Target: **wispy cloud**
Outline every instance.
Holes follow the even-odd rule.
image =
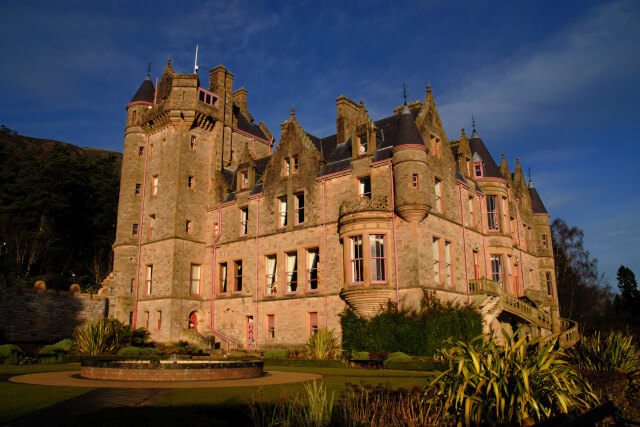
[[[473,67],[461,78],[468,83],[441,98],[439,110],[448,129],[458,129],[467,123],[471,114],[480,114],[483,123],[488,123],[494,135],[509,132],[526,124],[533,125],[558,119],[558,108],[563,108],[581,98],[582,91],[595,91],[601,82],[631,76],[630,70],[637,70],[640,65],[638,42],[640,38],[640,3],[632,0],[623,0],[591,8],[581,21],[571,25],[539,46],[523,46],[519,52],[499,62],[481,65],[480,69]]]

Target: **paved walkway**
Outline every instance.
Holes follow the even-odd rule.
[[[80,371],[60,371],[28,374],[10,377],[9,381],[18,383],[42,385],[99,388],[150,389],[205,388],[250,387],[295,383],[310,381],[321,378],[321,375],[308,373],[279,371],[266,371],[264,376],[258,378],[208,381],[178,381],[174,382],[166,381],[124,381],[87,379],[79,376]]]

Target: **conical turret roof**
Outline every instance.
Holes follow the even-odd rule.
[[[474,157],[474,162],[477,157],[482,158],[484,173],[484,177],[490,177],[505,178],[502,174],[498,166],[476,131],[474,129],[470,139],[469,138],[470,149]]]
[[[137,102],[146,102],[153,103],[155,94],[155,88],[151,80],[150,74],[147,76],[142,83],[130,102],[130,103]]]
[[[535,214],[548,214],[548,213],[538,193],[531,180],[530,180],[528,184],[528,190],[530,194],[531,198],[532,212]]]
[[[414,118],[406,103],[401,113],[397,117],[397,121],[398,131],[393,146],[396,147],[402,145],[416,144],[425,145],[421,135],[415,123]]]

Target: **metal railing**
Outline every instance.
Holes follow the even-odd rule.
[[[214,330],[210,332],[216,337],[217,337],[226,342],[227,348],[227,353],[229,352],[230,348],[230,343],[234,343],[236,351],[238,348],[238,342],[235,340],[221,333]]]

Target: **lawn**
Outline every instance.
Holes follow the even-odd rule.
[[[93,389],[72,387],[57,387],[22,384],[8,382],[4,380],[15,375],[40,372],[71,370],[79,370],[80,364],[43,364],[39,365],[0,365],[0,411],[0,425],[11,420],[68,399],[84,394]]]

